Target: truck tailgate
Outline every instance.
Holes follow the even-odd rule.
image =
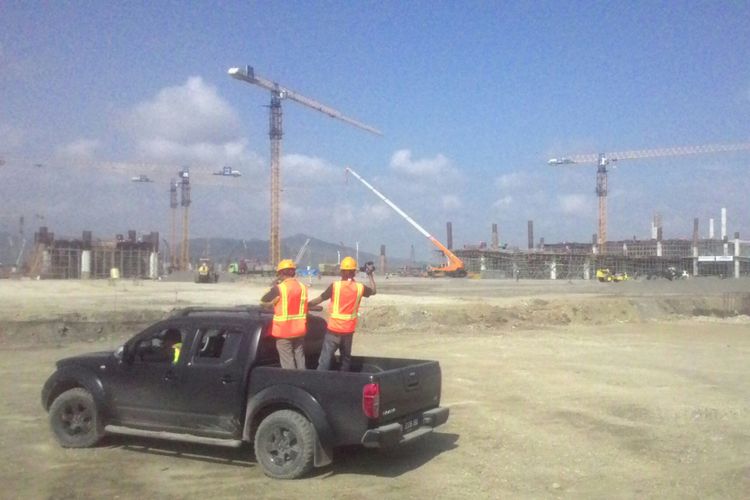
[[[441,383],[441,371],[438,361],[417,361],[412,360],[411,364],[397,368],[386,369],[374,376],[375,381],[380,385],[379,413],[380,417],[376,424],[380,425],[391,422],[408,420],[412,415],[424,410],[437,407],[440,403]]]

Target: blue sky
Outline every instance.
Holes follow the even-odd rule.
[[[167,2],[3,2],[0,6],[0,153],[6,164],[0,168],[0,229],[15,229],[19,214],[32,221],[37,213],[58,233],[76,235],[86,228],[103,237],[129,229],[169,231],[168,182],[178,164],[193,168],[192,236],[268,237],[268,92],[227,77],[227,68],[252,64],[257,73],[384,131],[378,138],[287,100],[284,105],[282,236],[300,232],[374,251],[384,242],[392,255],[408,256],[410,243],[424,259],[432,249],[415,230],[352,179],[345,183],[343,168],[350,165],[438,238],[445,239],[445,221],[453,221],[455,247],[489,240],[491,223],[499,223],[502,242],[525,245],[527,219],[535,220],[535,235],[548,241],[589,241],[596,228],[595,166],[552,168],[545,161],[553,156],[705,144],[750,142],[750,27],[749,2]],[[708,220],[727,206],[730,230],[750,239],[749,177],[750,151],[623,162],[610,174],[609,239],[648,238],[652,213],[662,213],[665,237],[691,237],[693,217],[700,217],[702,233],[707,234]],[[222,179],[209,174],[226,164],[243,171],[240,179]],[[133,184],[129,178],[144,172],[156,179],[154,184]]]

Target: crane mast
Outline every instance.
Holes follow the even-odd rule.
[[[346,172],[351,174],[371,191],[379,198],[401,216],[423,235],[445,255],[447,262],[445,266],[436,268],[430,268],[431,274],[444,274],[457,277],[461,277],[466,276],[466,273],[463,261],[452,252],[397,206],[391,201],[365,180],[351,168],[347,166]]]
[[[676,147],[608,153],[574,155],[566,157],[548,159],[548,165],[559,166],[590,164],[597,164],[596,192],[598,197],[598,233],[597,240],[600,253],[606,253],[607,229],[607,208],[608,172],[607,168],[610,163],[626,160],[668,157],[725,152],[741,151],[750,150],[750,143],[741,143],[737,144],[722,144]]]
[[[271,99],[269,109],[269,123],[271,177],[271,185],[270,208],[271,216],[269,250],[269,258],[272,264],[276,265],[281,259],[280,234],[280,210],[281,170],[280,160],[283,131],[282,126],[282,108],[281,103],[283,99],[291,100],[358,128],[377,135],[383,135],[379,130],[344,115],[338,111],[256,74],[250,65],[245,68],[229,68],[228,73],[232,78],[261,87],[271,92]]]

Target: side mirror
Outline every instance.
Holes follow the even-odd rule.
[[[125,345],[121,345],[115,350],[113,354],[116,360],[120,363],[124,362],[125,354]]]

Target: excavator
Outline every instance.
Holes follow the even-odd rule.
[[[347,166],[346,172],[352,175],[401,216],[405,219],[422,234],[429,239],[431,243],[437,247],[444,255],[446,259],[446,264],[439,267],[430,266],[428,269],[428,275],[434,277],[440,277],[444,276],[455,277],[466,277],[467,273],[463,261],[452,252],[392,202],[378,191],[351,168]]]

